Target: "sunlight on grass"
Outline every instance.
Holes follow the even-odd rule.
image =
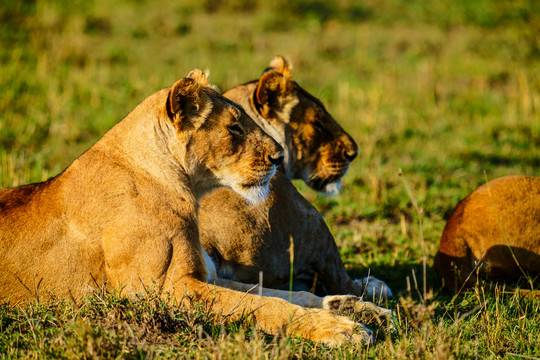
[[[323,215],[335,237],[348,270],[356,277],[372,274],[388,282],[398,296],[387,305],[396,311],[399,328],[392,334],[375,326],[378,341],[372,347],[331,349],[297,339],[272,338],[256,331],[248,319],[233,325],[222,323],[206,311],[180,309],[146,294],[135,300],[111,294],[76,305],[60,301],[20,307],[0,306],[0,353],[10,357],[128,357],[157,357],[286,358],[516,358],[513,354],[540,358],[540,302],[499,291],[473,291],[460,295],[455,302],[440,290],[441,285],[431,265],[446,218],[458,201],[488,178],[514,174],[540,176],[540,7],[537,1],[436,1],[369,0],[364,2],[311,0],[262,2],[257,0],[157,2],[147,1],[6,1],[0,9],[0,188],[10,187],[44,180],[59,173],[146,96],[171,83],[195,67],[211,70],[211,80],[223,90],[258,77],[274,54],[284,55],[293,64],[295,80],[325,103],[329,111],[357,141],[360,153],[345,177],[341,194],[331,199],[315,193],[300,182],[294,183]],[[401,167],[422,212],[424,248],[418,233],[416,211],[397,173]],[[427,254],[426,295],[423,304],[413,286],[412,273],[421,276],[423,250]]]

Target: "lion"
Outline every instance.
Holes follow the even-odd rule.
[[[323,289],[323,293],[363,295],[369,298],[393,295],[385,283],[372,277],[355,280],[351,279],[344,266],[334,239],[321,215],[295,188],[289,180],[295,178],[302,179],[315,190],[330,193],[337,192],[351,161],[357,156],[358,148],[355,142],[331,116],[320,101],[302,88],[292,79],[290,67],[283,57],[275,55],[260,79],[235,87],[223,95],[238,103],[262,128],[282,145],[285,151],[285,157],[278,172],[270,181],[270,194],[266,200],[255,205],[247,204],[241,196],[226,188],[217,190],[202,199],[199,220],[202,245],[216,264],[219,277],[249,284],[258,282],[262,271],[264,286],[272,288],[287,289],[290,278],[290,261],[289,250],[292,238],[294,245],[294,274],[296,290],[309,290],[316,277]]]
[[[477,273],[493,280],[511,281],[515,284],[522,276],[538,277],[540,273],[540,177],[510,176],[493,180],[479,187],[458,204],[448,220],[442,235],[434,264],[446,287],[455,292],[467,287],[471,287],[476,284]]]
[[[212,189],[227,186],[243,196],[248,203],[257,203],[269,193],[269,181],[284,156],[283,148],[252,121],[241,107],[212,90],[204,74],[196,68],[186,77],[148,97],[60,174],[44,182],[0,190],[0,302],[15,304],[50,298],[78,299],[91,293],[100,282],[107,288],[131,292],[154,286],[179,300],[186,294],[197,302],[211,306],[214,311],[231,319],[250,314],[262,330],[270,334],[282,332],[333,345],[339,345],[347,341],[362,343],[372,341],[372,334],[368,328],[326,309],[350,308],[371,306],[352,296],[331,296],[316,300],[314,305],[325,309],[309,309],[278,298],[252,295],[215,285],[219,280],[199,240],[197,213],[199,199]],[[291,300],[299,303],[306,300],[304,294],[291,293]]]

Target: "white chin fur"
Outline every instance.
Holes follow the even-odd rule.
[[[341,188],[342,184],[341,179],[335,182],[331,183],[330,183],[326,185],[322,192],[326,195],[330,196],[334,196],[338,194]]]
[[[269,193],[269,183],[267,182],[263,185],[254,186],[247,188],[232,188],[239,194],[251,205],[256,204],[262,201],[266,198]]]
[[[221,183],[224,185],[229,187],[244,198],[250,205],[256,204],[264,200],[268,195],[270,191],[269,183],[270,179],[275,173],[277,167],[274,167],[272,171],[266,174],[265,178],[261,179],[261,183],[258,185],[247,187],[242,186],[236,177],[232,176],[227,176],[222,179]]]

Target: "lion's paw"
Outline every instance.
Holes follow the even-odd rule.
[[[352,295],[330,295],[323,298],[322,304],[322,308],[326,310],[337,312],[341,312],[345,310],[354,310],[357,302],[362,300],[356,296]]]
[[[389,331],[395,328],[394,324],[395,320],[393,312],[391,310],[375,305],[374,303],[365,301],[361,298],[351,295],[337,295],[333,296],[327,296],[322,299],[323,309],[335,312],[349,311],[353,311],[360,314],[362,318],[368,321],[376,320],[380,324],[385,323]]]
[[[354,306],[355,311],[364,313],[381,318],[393,318],[393,312],[389,309],[378,306],[371,302],[363,301],[357,301]]]
[[[396,329],[396,323],[394,314],[392,310],[378,306],[370,302],[364,301],[357,301],[354,309],[356,312],[361,314],[362,318],[368,321],[375,320],[380,324],[385,324],[387,329],[388,330],[392,331]]]
[[[365,344],[374,342],[373,333],[370,329],[359,323],[353,321],[346,317],[337,315],[331,312],[317,309],[318,310],[311,310],[310,313],[303,317],[301,317],[297,323],[293,325],[293,333],[297,334],[312,340],[321,342],[330,346],[339,346],[345,343]]]
[[[385,299],[393,296],[392,292],[388,285],[383,281],[376,278],[372,276],[369,276],[364,278],[354,280],[360,287],[364,289],[364,297],[370,299]]]

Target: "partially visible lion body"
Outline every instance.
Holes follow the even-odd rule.
[[[540,276],[540,177],[510,176],[493,180],[481,186],[465,198],[457,205],[449,219],[443,232],[435,262],[435,266],[444,281],[444,285],[453,291],[457,291],[464,287],[472,286],[476,283],[477,271],[491,279],[512,281],[514,284],[525,274],[535,277]]]
[[[201,201],[200,224],[201,240],[209,255],[217,262],[217,272],[220,277],[247,283],[257,283],[260,276],[259,272],[263,271],[263,283],[265,287],[276,288],[284,288],[290,278],[290,262],[289,251],[291,238],[294,242],[294,279],[304,274],[313,277],[316,272],[318,280],[330,294],[348,294],[363,295],[365,291],[363,284],[350,278],[343,264],[336,244],[321,215],[306,199],[301,196],[290,182],[281,172],[277,172],[270,182],[270,194],[263,202],[248,207],[243,199],[227,189],[218,189]]]
[[[371,335],[367,329],[354,334],[355,322],[326,310],[304,308],[277,298],[256,296],[206,283],[208,274],[198,234],[197,202],[204,194],[216,187],[230,186],[250,200],[255,200],[267,193],[268,183],[282,157],[282,148],[234,104],[210,90],[202,72],[196,70],[187,78],[181,79],[169,89],[164,89],[147,98],[61,174],[45,182],[0,191],[0,302],[16,303],[55,296],[65,298],[80,298],[105,283],[108,288],[136,290],[155,284],[180,300],[187,291],[195,300],[211,305],[214,311],[235,318],[247,314],[253,315],[260,329],[275,335],[280,331],[337,346],[345,341],[369,341]],[[299,303],[303,295],[292,294]],[[354,303],[355,299],[350,297],[344,300]]]
[[[353,140],[330,115],[319,100],[310,95],[292,80],[288,65],[282,57],[276,55],[260,79],[236,87],[223,94],[242,106],[251,118],[284,147],[285,155],[282,167],[271,180],[271,193],[264,201],[254,205],[248,205],[242,198],[229,189],[223,188],[215,191],[202,199],[199,220],[202,245],[216,263],[218,276],[246,283],[258,283],[262,271],[264,285],[273,288],[287,288],[290,277],[290,261],[289,250],[292,238],[294,242],[294,278],[307,277],[309,284],[302,284],[298,289],[309,290],[315,277],[329,294],[351,294],[370,297],[391,295],[391,291],[383,282],[371,277],[360,280],[351,279],[344,266],[334,239],[321,215],[295,188],[288,179],[299,178],[318,191],[335,192],[339,190],[342,177],[359,150]]]
[[[192,223],[196,222],[194,212],[197,206],[195,196],[188,191],[186,184],[178,181],[177,164],[161,156],[155,137],[153,116],[161,117],[167,113],[156,114],[157,105],[165,102],[169,89],[164,89],[148,98],[108,132],[93,146],[76,160],[61,174],[43,183],[29,185],[0,191],[0,206],[2,210],[0,220],[2,251],[0,255],[3,270],[0,274],[1,299],[17,302],[31,298],[34,294],[50,292],[56,296],[78,298],[105,281],[114,287],[120,285],[138,286],[142,283],[136,276],[146,274],[160,284],[164,284],[168,269],[165,260],[171,261],[172,251],[165,251],[140,262],[142,267],[135,272],[121,270],[154,248],[167,249],[163,246],[183,228],[192,232]],[[129,246],[118,246],[128,234],[137,234],[144,240],[146,229],[155,227],[161,233],[151,241],[132,241]],[[197,263],[202,254],[195,241],[183,255],[189,263]],[[182,277],[184,268],[179,268],[177,276]],[[192,241],[193,236],[185,236],[187,242]],[[137,152],[125,151],[137,147]],[[152,217],[143,214],[151,210]],[[123,273],[118,277],[112,274],[116,272]],[[173,220],[180,224],[173,225]],[[199,277],[203,274],[192,274]]]

